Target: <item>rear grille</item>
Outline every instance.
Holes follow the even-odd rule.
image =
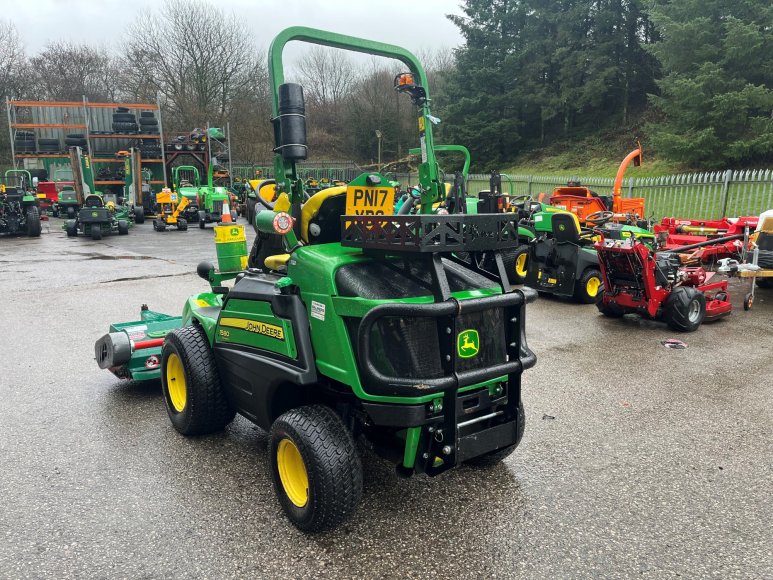
[[[374,365],[382,374],[407,378],[439,378],[444,376],[441,357],[436,318],[426,317],[385,317],[378,320],[371,329],[371,349],[369,356]],[[477,330],[479,338],[479,353],[469,358],[456,357],[456,372],[490,367],[506,361],[506,348],[503,327],[503,308],[463,314],[456,319],[456,333],[471,329]],[[346,319],[353,348],[357,353],[356,342],[359,319]]]

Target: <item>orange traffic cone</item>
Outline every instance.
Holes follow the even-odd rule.
[[[231,223],[233,222],[231,214],[228,200],[226,199],[223,204],[221,223]]]

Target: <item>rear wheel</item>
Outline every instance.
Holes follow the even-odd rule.
[[[613,318],[620,318],[625,314],[624,310],[615,304],[611,303],[605,303],[602,301],[598,301],[597,306],[599,312],[608,317]]]
[[[513,445],[467,460],[466,463],[478,467],[486,467],[494,465],[500,462],[513,453],[521,441],[525,428],[525,412],[522,400],[518,405],[516,431],[516,441]]]
[[[223,388],[220,382],[213,354],[203,329],[196,323],[174,331],[167,335],[162,352],[161,370],[162,388],[169,417],[176,430],[185,435],[200,435],[221,431],[233,420],[235,413],[229,405]]]
[[[185,231],[188,229],[188,225],[186,220],[182,218],[178,218],[177,223],[177,229],[181,231]]]
[[[602,280],[600,271],[594,268],[588,268],[583,274],[576,284],[574,296],[577,301],[586,304],[592,304],[597,302],[601,297],[603,290]]]
[[[706,312],[706,303],[704,294],[693,287],[681,286],[672,290],[664,303],[663,312],[663,319],[672,329],[685,332],[691,332],[697,329],[704,320]]]
[[[29,237],[40,237],[42,226],[41,228],[40,216],[38,208],[33,206],[26,211],[26,221],[27,233]]]
[[[315,532],[333,528],[349,518],[355,511],[362,495],[362,467],[352,436],[336,413],[328,407],[321,405],[294,408],[280,416],[272,425],[269,435],[269,454],[271,474],[281,506],[292,523],[302,531]]]
[[[66,210],[66,214],[69,219],[73,219],[75,216],[75,209],[72,207],[67,207]]]

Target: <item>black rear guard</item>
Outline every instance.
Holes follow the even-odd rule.
[[[386,304],[375,307],[360,322],[357,337],[358,362],[365,389],[374,394],[409,397],[423,396],[436,393],[443,398],[442,413],[431,414],[423,421],[415,468],[431,476],[439,474],[466,460],[516,443],[518,412],[521,397],[520,378],[522,372],[536,364],[536,356],[528,348],[525,333],[525,304],[536,299],[536,291],[527,288],[509,293],[461,301],[454,299],[428,304]],[[407,378],[382,374],[371,359],[371,330],[374,324],[384,317],[418,318],[435,318],[443,375]],[[456,321],[463,314],[501,308],[504,315],[501,319],[502,328],[489,330],[504,333],[506,350],[505,361],[483,367],[458,370],[463,359],[458,358],[455,345],[460,330]],[[487,381],[500,376],[507,376],[507,383],[501,393],[493,395],[486,389],[458,394],[459,388]]]

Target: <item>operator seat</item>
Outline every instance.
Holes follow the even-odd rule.
[[[311,196],[302,206],[300,224],[301,238],[305,244],[318,244],[335,242],[341,240],[341,229],[340,216],[345,215],[346,199],[346,186],[328,187]],[[291,255],[277,252],[281,247],[281,239],[278,235],[258,233],[250,257],[250,263],[252,267],[265,267],[271,270],[281,270],[285,268]],[[286,196],[280,196],[275,203],[275,211],[290,211],[290,206]]]
[[[301,213],[301,237],[306,244],[318,244],[335,242],[341,240],[341,222],[340,217],[346,213],[346,186],[333,186],[320,191],[309,198],[303,206]]]
[[[87,207],[97,208],[104,207],[104,201],[102,197],[94,194],[91,194],[86,196],[84,204]]]

